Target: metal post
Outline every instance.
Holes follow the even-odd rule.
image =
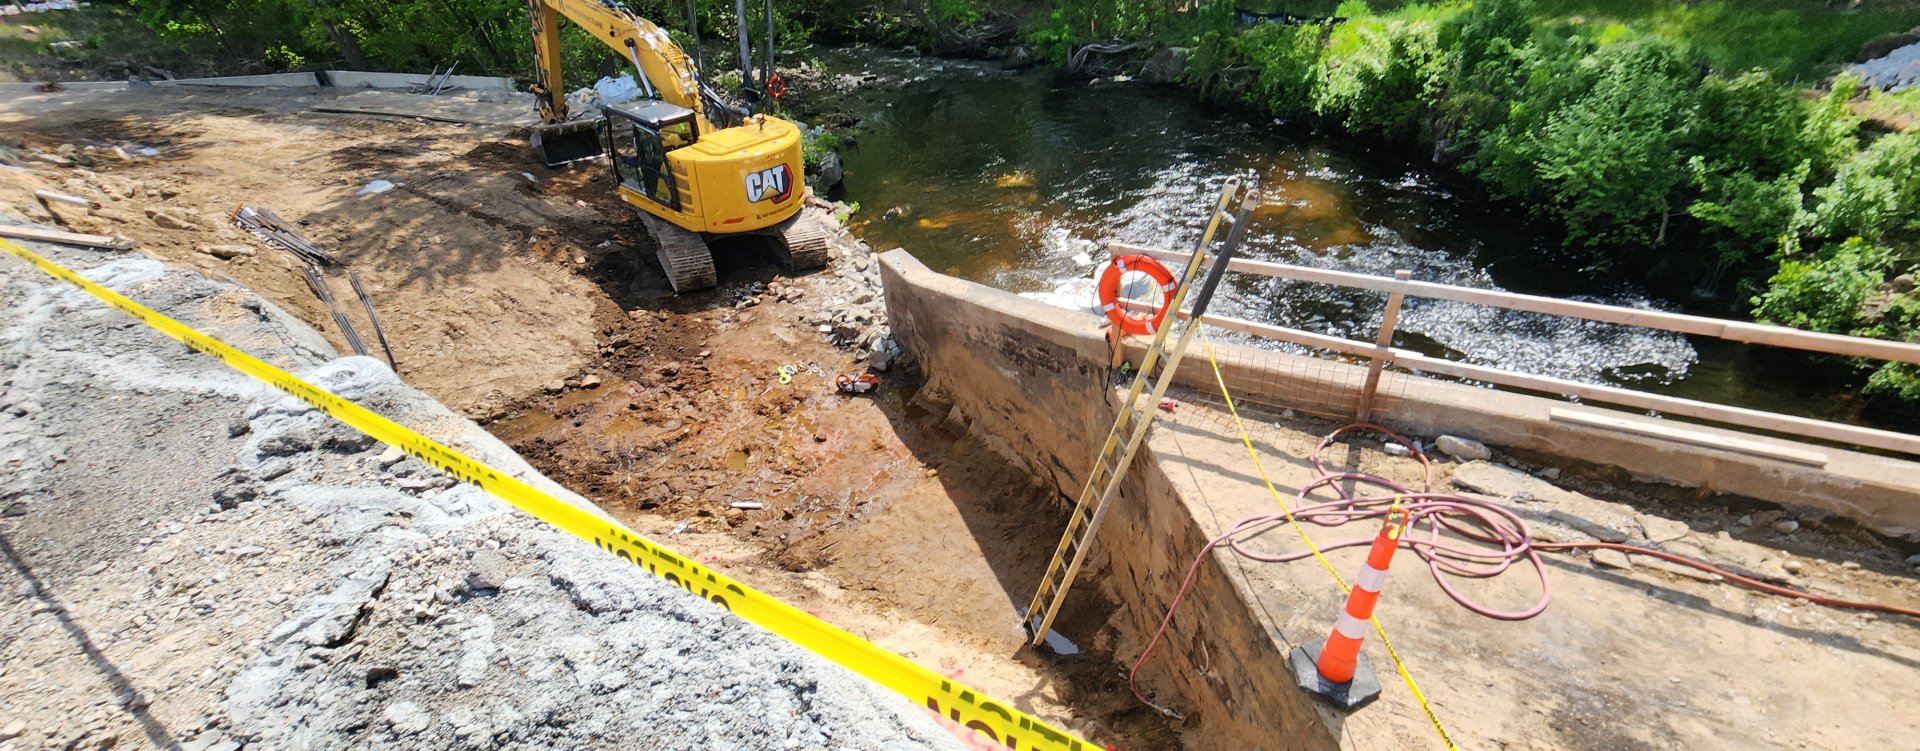
[[[1393,275],[1397,281],[1390,292],[1383,315],[1382,323],[1376,339],[1376,346],[1371,355],[1366,377],[1355,418],[1357,422],[1371,419],[1375,394],[1384,367],[1391,359],[1391,345],[1404,300],[1404,282],[1410,279],[1411,272],[1407,270],[1396,270]]]
[[[693,51],[695,68],[698,85],[706,85],[706,68],[704,56],[704,47],[700,34],[698,17],[697,0],[687,0],[688,33],[693,43]]]
[[[757,98],[751,92],[755,91],[754,78],[754,63],[751,50],[746,11],[746,0],[736,0],[736,22],[743,89],[751,101]]]
[[[775,21],[773,0],[766,0],[765,11],[767,26],[765,66],[762,78],[763,83],[770,85],[775,73]]]

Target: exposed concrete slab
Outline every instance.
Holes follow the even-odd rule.
[[[203,78],[176,79],[150,82],[158,87],[181,86],[246,87],[316,87],[322,85],[312,72],[289,73]]]
[[[1913,623],[1817,607],[1642,566],[1610,571],[1565,554],[1547,554],[1554,599],[1542,616],[1514,623],[1483,618],[1459,606],[1436,584],[1419,559],[1401,550],[1377,612],[1415,677],[1460,747],[1547,749],[1715,748],[1878,749],[1920,734],[1920,717],[1897,710],[1920,686],[1920,657]],[[1196,409],[1163,416],[1149,443],[1155,463],[1187,517],[1203,537],[1223,532],[1238,519],[1279,510],[1237,437],[1223,434],[1218,416]],[[1261,564],[1217,551],[1207,568],[1225,578],[1279,646],[1323,640],[1344,598],[1328,574],[1310,559],[1287,564]],[[1312,708],[1343,749],[1438,748],[1438,737],[1394,671],[1387,651],[1370,634],[1366,649],[1386,689],[1377,705],[1343,716],[1317,704]],[[1186,685],[1207,672],[1189,645],[1215,649],[1215,683],[1231,683],[1246,666],[1217,656],[1249,631],[1189,604],[1171,632],[1172,649],[1155,656],[1148,686]],[[1300,458],[1311,450],[1312,436],[1273,430],[1260,433],[1264,468],[1287,500],[1318,473]],[[1666,547],[1726,564],[1756,566],[1781,553],[1714,534],[1689,531]],[[1462,587],[1472,596],[1498,608],[1520,609],[1539,595],[1539,584],[1526,568]],[[1378,473],[1412,463],[1371,450],[1335,451],[1333,464]],[[1165,539],[1164,520],[1129,515],[1131,534],[1102,534],[1104,544]],[[1297,534],[1282,525],[1251,545],[1265,553],[1303,550]],[[1327,553],[1335,569],[1350,580],[1361,570],[1365,547]],[[1338,530],[1307,525],[1317,544],[1371,536],[1377,527]],[[1141,590],[1185,571],[1139,571]],[[1912,583],[1893,579],[1896,601],[1920,598]],[[1646,528],[1630,518],[1614,521],[1641,538]],[[1284,694],[1239,697],[1285,705]],[[1622,507],[1586,498],[1582,510]],[[1852,590],[1837,577],[1828,587]],[[1556,496],[1541,507],[1573,501]],[[1150,492],[1149,506],[1165,502]]]
[[[531,102],[515,101],[510,97],[505,101],[488,101],[466,97],[432,96],[377,90],[358,90],[315,104],[315,110],[337,114],[363,114],[377,116],[414,117],[446,122],[481,125],[531,126],[539,121]]]
[[[442,84],[441,77],[427,73],[402,73],[328,70],[322,74],[328,85],[341,88],[357,88],[404,89]],[[448,88],[461,88],[473,90],[514,91],[512,79],[504,77],[454,75],[445,77],[444,85]]]

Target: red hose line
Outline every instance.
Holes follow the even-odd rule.
[[[1525,620],[1544,612],[1551,598],[1551,587],[1540,550],[1612,549],[1657,558],[1710,573],[1752,589],[1834,608],[1873,611],[1920,618],[1920,609],[1829,598],[1752,579],[1679,555],[1641,546],[1604,542],[1534,543],[1527,524],[1512,511],[1499,505],[1458,495],[1432,492],[1432,464],[1413,443],[1386,428],[1367,423],[1352,423],[1329,433],[1312,452],[1312,462],[1320,476],[1300,489],[1291,516],[1296,522],[1335,527],[1357,520],[1380,517],[1396,502],[1409,514],[1408,532],[1400,541],[1425,560],[1437,584],[1458,603],[1473,612],[1500,620]],[[1339,436],[1355,431],[1373,431],[1405,447],[1423,466],[1423,490],[1416,491],[1372,474],[1328,470],[1321,455]],[[1285,512],[1245,517],[1205,544],[1195,556],[1160,625],[1129,672],[1129,689],[1140,702],[1172,717],[1180,715],[1142,696],[1136,685],[1137,672],[1161,641],[1208,553],[1223,544],[1242,556],[1259,562],[1286,563],[1314,555],[1312,550],[1280,554],[1261,553],[1243,547],[1239,536],[1289,519]],[[1533,605],[1517,611],[1494,610],[1469,599],[1453,587],[1452,579],[1496,577],[1523,560],[1533,568],[1540,584],[1540,597]],[[1318,546],[1325,551],[1372,544],[1370,535]],[[1340,485],[1346,481],[1390,491],[1380,495],[1354,495]],[[1331,489],[1339,499],[1325,502],[1309,502],[1309,493],[1323,487]],[[1465,545],[1441,541],[1442,529],[1479,545]],[[1426,524],[1424,535],[1416,534],[1422,521]]]
[[[1534,548],[1547,550],[1588,549],[1611,549],[1655,557],[1716,575],[1750,588],[1781,596],[1800,599],[1832,608],[1873,611],[1920,618],[1920,609],[1908,608],[1872,602],[1852,601],[1825,597],[1802,591],[1776,585],[1730,572],[1705,563],[1674,554],[1639,546],[1601,542],[1543,543],[1534,543]]]

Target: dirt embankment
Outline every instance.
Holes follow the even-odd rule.
[[[54,166],[44,160],[0,183],[0,206],[78,230],[130,236],[156,257],[243,284],[322,332],[337,350],[347,346],[327,311],[307,288],[292,258],[227,226],[227,214],[242,204],[273,209],[342,260],[327,276],[350,321],[372,341],[344,275],[358,273],[373,296],[404,381],[487,425],[536,466],[640,530],[896,651],[1098,740],[1130,747],[1173,747],[1179,742],[1161,717],[1125,698],[1111,647],[1122,639],[1091,592],[1073,610],[1083,653],[1044,660],[1027,652],[1017,619],[1057,539],[1059,511],[1051,495],[973,440],[940,424],[945,411],[913,403],[917,383],[894,363],[868,248],[844,238],[831,269],[795,278],[780,275],[749,242],[721,249],[719,289],[674,297],[651,258],[649,243],[601,169],[539,170],[512,130],[307,113],[300,98],[255,93],[241,96],[135,94],[0,118],[25,135],[26,150],[92,163]],[[858,398],[836,393],[834,377],[862,372],[878,360],[879,389]],[[101,207],[42,206],[28,196],[37,185],[86,196]],[[400,184],[384,194],[355,195],[375,178]]]

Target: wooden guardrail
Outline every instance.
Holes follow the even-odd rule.
[[[1221,328],[1368,359],[1369,371],[1356,417],[1364,419],[1370,412],[1380,370],[1389,364],[1417,371],[1686,417],[1751,429],[1920,456],[1920,436],[1643,392],[1615,386],[1536,375],[1448,360],[1390,346],[1404,296],[1450,300],[1504,309],[1553,315],[1837,355],[1920,363],[1920,345],[1803,331],[1789,328],[1410,280],[1406,271],[1383,277],[1263,261],[1234,259],[1228,270],[1285,279],[1384,292],[1390,296],[1379,334],[1374,344],[1224,316],[1206,315],[1201,320]],[[1138,253],[1184,264],[1187,253],[1109,242],[1106,247],[1115,255]]]

